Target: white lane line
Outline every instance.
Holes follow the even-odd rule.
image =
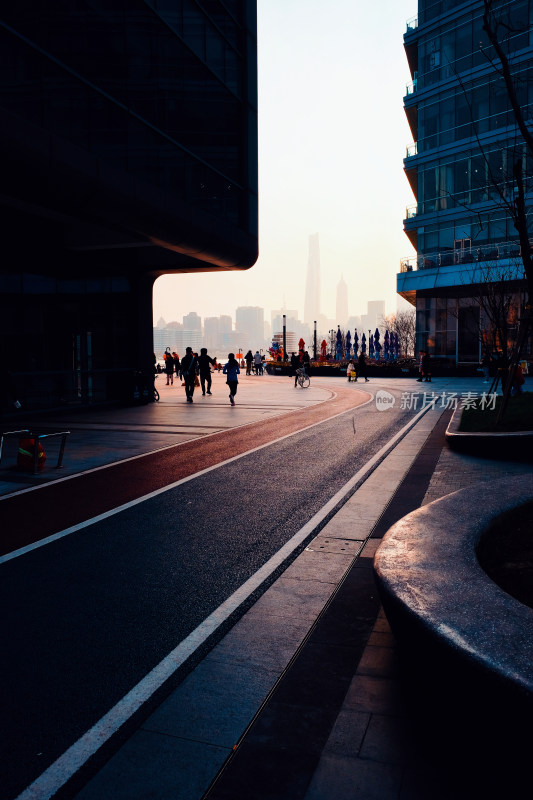
[[[430,408],[431,404],[424,408],[403,428],[361,469],[273,556],[210,615],[87,732],[82,736],[15,799],[18,800],[49,800],[131,717],[173,674],[250,596],[313,532],[355,486],[366,478],[374,468],[398,443]]]
[[[317,422],[293,432],[277,438],[264,444],[246,451],[238,455],[225,460],[151,492],[101,514],[56,533],[40,540],[1,556],[0,557],[0,565],[40,548],[137,505],[175,488],[194,479],[231,463],[253,453],[265,448],[343,415],[354,411],[365,406],[373,400],[372,396],[366,402],[321,421]]]
[[[221,427],[211,433],[206,434],[192,435],[184,442],[176,442],[145,452],[85,470],[80,471],[70,475],[45,482],[36,486],[32,486],[0,496],[0,501],[26,493],[36,491],[58,483],[71,480],[75,478],[132,461],[189,443],[198,439],[204,440],[222,433],[242,428],[292,413],[296,414],[307,410],[311,407],[321,405],[334,399],[339,395],[333,389],[322,387],[317,387],[329,392],[331,396],[319,401],[315,401],[304,407],[290,407],[276,413],[269,413],[268,408],[265,412],[268,416],[230,427]],[[173,435],[180,435],[171,429],[166,431]],[[189,435],[185,431],[182,435]]]

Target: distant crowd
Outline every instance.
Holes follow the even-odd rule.
[[[188,403],[192,403],[195,389],[200,386],[203,396],[212,395],[212,372],[221,370],[226,377],[226,382],[229,388],[229,398],[231,405],[235,406],[235,399],[240,371],[240,366],[233,353],[228,353],[228,360],[223,366],[217,362],[216,357],[209,356],[206,348],[201,348],[199,355],[191,347],[187,347],[185,356],[180,360],[179,355],[168,346],[163,356],[163,367],[158,362],[156,354],[154,354],[154,372],[166,375],[166,386],[173,385],[175,376],[185,388],[186,399]],[[259,361],[262,373],[263,367],[260,354],[256,353],[259,357]],[[240,365],[245,365],[243,360]]]

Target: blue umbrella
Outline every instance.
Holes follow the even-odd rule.
[[[349,330],[348,330],[346,334],[346,357],[349,359],[351,356],[351,334]]]
[[[366,337],[365,333],[362,334],[361,345],[361,352],[366,354]]]
[[[380,333],[378,328],[376,326],[376,329],[374,335],[374,349],[377,350],[378,355],[377,356],[379,359],[379,353],[381,349],[380,340]]]
[[[359,347],[359,338],[357,333],[357,329],[354,329],[354,342],[353,346],[354,350],[354,356],[357,356]]]
[[[340,329],[340,325],[338,325],[338,328],[336,336],[336,361],[340,361],[342,357],[342,334]]]
[[[374,340],[372,334],[370,334],[369,337],[369,357],[372,358],[374,357]]]
[[[389,359],[390,348],[389,341],[389,335],[388,328],[385,332],[384,339],[384,356],[385,360]]]

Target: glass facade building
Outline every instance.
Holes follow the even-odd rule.
[[[484,1],[476,0],[472,2],[419,0],[417,17],[408,21],[404,44],[412,79],[405,92],[404,107],[414,140],[407,148],[404,168],[417,203],[407,209],[404,230],[417,253],[416,257],[403,259],[397,279],[398,292],[417,307],[417,350],[426,349],[434,356],[460,363],[479,362],[480,338],[472,332],[481,310],[474,300],[481,284],[504,273],[519,296],[522,285],[519,239],[506,203],[514,193],[513,167],[518,160],[522,165],[528,205],[533,175],[532,159],[520,134],[494,50],[483,28]],[[498,0],[493,5],[500,27],[501,42],[508,56],[519,105],[528,124],[533,123],[533,0]]]
[[[11,367],[27,403],[96,402],[120,395],[120,370],[152,368],[152,283],[162,273],[246,269],[256,261],[258,249],[257,192],[257,30],[256,0],[87,0],[39,2],[24,0],[4,5],[0,17],[0,144],[3,166],[2,191],[0,195],[3,255],[0,271],[0,355]]]

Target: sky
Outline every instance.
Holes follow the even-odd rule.
[[[263,307],[268,321],[271,309],[297,309],[302,320],[310,234],[319,233],[321,273],[321,313],[334,320],[336,289],[342,275],[348,287],[349,315],[365,313],[368,300],[385,300],[387,315],[408,306],[396,293],[396,278],[401,259],[414,253],[402,227],[406,207],[416,203],[402,168],[406,147],[413,139],[403,111],[403,98],[410,75],[402,43],[407,20],[416,15],[416,0],[378,0],[372,3],[353,0],[258,0],[259,192],[259,259],[248,271],[162,276],[155,282],[153,302],[154,320],[179,321],[191,310],[205,316],[231,315],[235,321],[235,308],[246,305]]]

